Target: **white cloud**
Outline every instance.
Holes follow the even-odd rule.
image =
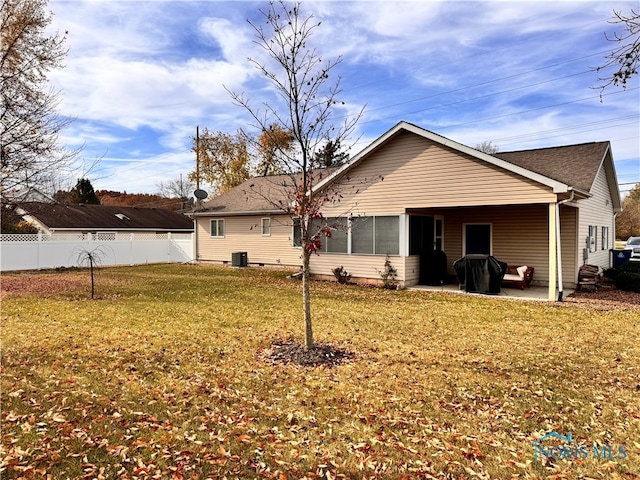
[[[344,61],[334,72],[342,77],[344,111],[352,114],[365,104],[369,106],[357,131],[363,135],[354,152],[401,120],[410,121],[461,142],[474,144],[488,139],[511,138],[512,149],[619,137],[613,148],[616,158],[638,158],[638,135],[631,126],[611,127],[606,123],[582,127],[581,131],[561,130],[565,127],[638,114],[638,93],[634,91],[578,102],[579,98],[597,97],[597,75],[582,73],[602,60],[599,54],[611,47],[603,36],[613,9],[628,9],[634,2],[381,2],[303,2],[303,11],[312,12],[322,23],[311,40],[326,60],[342,56]],[[90,156],[107,153],[118,158],[108,182],[130,182],[129,191],[143,191],[165,170],[170,179],[192,168],[191,138],[197,125],[231,133],[247,124],[248,114],[233,104],[227,90],[246,93],[254,105],[273,101],[273,91],[246,58],[267,61],[264,51],[254,44],[254,33],[246,18],[259,19],[263,2],[119,1],[51,0],[55,30],[69,30],[70,53],[64,70],[52,74],[53,85],[63,90],[62,114],[79,119],[63,133],[67,145],[85,145]],[[550,134],[522,136],[557,129],[561,136]],[[144,159],[126,170],[127,159]]]

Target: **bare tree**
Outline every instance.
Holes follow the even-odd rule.
[[[302,248],[302,291],[306,349],[314,345],[310,297],[310,257],[320,246],[320,236],[329,233],[329,229],[319,223],[322,218],[321,207],[327,197],[325,192],[316,192],[313,188],[326,172],[321,172],[321,155],[317,154],[329,141],[343,145],[349,139],[362,112],[350,118],[339,112],[343,120],[338,124],[334,108],[345,103],[338,100],[340,89],[340,77],[330,81],[330,77],[343,59],[324,61],[311,43],[313,33],[321,25],[312,15],[302,16],[300,3],[290,5],[282,1],[271,1],[267,10],[260,10],[266,23],[260,24],[249,21],[256,34],[255,43],[267,53],[267,60],[263,61],[252,58],[248,59],[270,83],[277,97],[255,108],[244,94],[230,92],[235,103],[248,111],[254,121],[253,125],[258,131],[270,133],[270,125],[277,124],[294,138],[292,144],[279,149],[277,155],[282,161],[282,170],[288,177],[288,185],[274,185],[274,191],[282,191],[284,186],[290,194],[290,201],[287,205],[274,201],[274,206],[284,212],[293,216],[300,227],[300,241]],[[283,145],[274,138],[272,144]]]
[[[180,174],[179,178],[163,182],[158,182],[157,187],[160,195],[165,198],[172,199],[180,199],[180,210],[185,210],[189,208],[193,205],[193,196],[195,189],[195,185],[191,182],[187,176]]]
[[[1,0],[0,25],[0,76],[2,87],[0,91],[0,162],[1,166],[0,189],[4,190],[12,188],[39,185],[62,168],[69,166],[78,152],[65,150],[59,143],[58,133],[71,121],[58,115],[56,109],[60,100],[59,92],[48,88],[46,75],[52,70],[62,68],[67,51],[65,47],[66,33],[49,35],[47,31],[52,19],[52,14],[46,11],[47,0]]]
[[[638,73],[638,65],[640,58],[640,13],[632,9],[630,14],[625,14],[620,11],[614,11],[614,17],[609,23],[623,26],[623,31],[620,33],[617,32],[610,36],[605,33],[606,39],[617,44],[610,53],[606,55],[604,64],[593,69],[599,72],[614,67],[614,72],[598,79],[602,83],[597,87],[602,91],[610,85],[626,87],[627,82],[630,78]]]
[[[488,140],[490,141],[484,141],[474,146],[474,149],[491,155],[497,153],[499,150],[497,146],[492,143],[492,141]]]
[[[188,177],[181,174],[179,178],[163,182],[158,182],[157,187],[161,196],[168,198],[179,198],[185,200],[191,196],[195,190],[195,186],[191,180]]]

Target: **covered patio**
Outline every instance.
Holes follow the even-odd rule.
[[[407,287],[407,290],[418,291],[439,292],[443,292],[467,295],[481,296],[489,298],[498,298],[522,300],[526,300],[549,301],[549,290],[547,286],[533,286],[522,290],[515,288],[502,288],[500,293],[495,295],[485,295],[477,293],[470,293],[460,290],[458,283],[453,282],[440,286],[433,286],[419,285]],[[573,293],[575,289],[564,289],[563,296],[565,297]]]

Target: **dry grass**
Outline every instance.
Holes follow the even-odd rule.
[[[637,310],[609,311],[423,292],[394,291],[324,283],[314,284],[312,299],[317,339],[351,350],[356,358],[334,368],[307,368],[262,362],[256,353],[289,336],[302,336],[300,286],[280,272],[171,265],[101,269],[97,278],[97,300],[90,301],[87,271],[2,276],[2,478],[250,478],[640,478],[640,328]],[[532,441],[551,431],[570,433],[578,445],[624,446],[626,459],[581,458],[548,462],[534,461]]]

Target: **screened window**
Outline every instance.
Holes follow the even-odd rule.
[[[313,220],[310,231],[311,236],[319,233],[321,245],[320,252],[333,253],[348,253],[348,231],[349,227],[347,218],[330,217],[322,220]],[[321,231],[328,228],[329,236]]]
[[[261,228],[262,232],[262,236],[270,236],[271,232],[270,231],[271,223],[271,219],[269,218],[262,218],[262,223]]]
[[[322,238],[323,246],[322,251],[333,253],[348,253],[348,222],[346,218],[328,218],[326,221],[326,227],[329,229],[330,235]]]
[[[352,253],[359,254],[399,255],[399,217],[395,216],[376,216],[374,217],[361,217],[354,220],[352,227]]]
[[[353,221],[352,228],[352,253],[357,254],[374,254],[374,249],[373,243],[374,237],[374,217],[359,217]]]
[[[376,254],[389,255],[399,255],[399,217],[395,216],[389,216],[387,217],[374,217],[375,228],[374,249]]]
[[[211,237],[222,238],[224,237],[224,219],[213,219],[211,220],[210,229],[210,235]]]

